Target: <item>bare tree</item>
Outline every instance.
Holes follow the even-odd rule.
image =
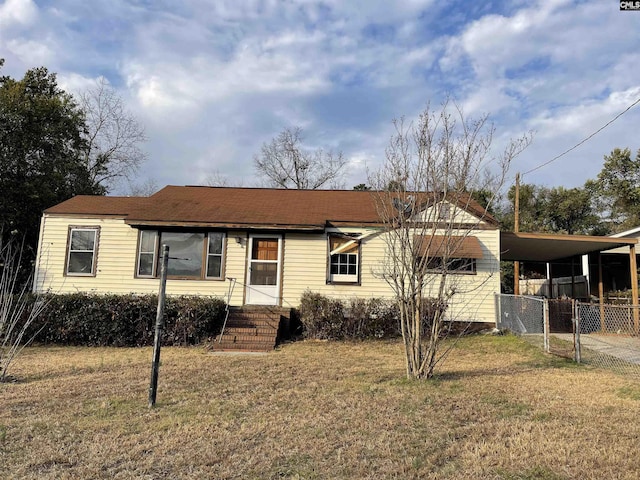
[[[28,289],[31,282],[21,281],[21,273],[20,268],[24,251],[24,241],[19,245],[14,238],[0,246],[0,382],[7,381],[10,366],[25,346],[32,341],[35,335],[29,333],[33,323],[47,306],[47,300],[40,294],[30,295]]]
[[[122,99],[102,76],[94,86],[88,89],[80,95],[80,106],[85,114],[87,128],[86,135],[85,161],[93,181],[100,184],[108,190],[112,190],[122,179],[132,180],[139,167],[146,160],[146,155],[139,146],[147,139],[143,128],[134,116],[125,108]]]
[[[341,152],[334,154],[333,152],[320,149],[313,151],[306,150],[301,144],[302,138],[302,130],[298,127],[285,129],[269,143],[263,144],[260,154],[254,156],[254,165],[257,172],[267,178],[269,184],[278,188],[293,189],[316,189],[326,186],[339,189],[341,185],[339,178],[346,163]]]
[[[129,184],[129,188],[127,194],[129,196],[140,196],[147,197],[152,195],[157,192],[160,188],[156,180],[152,178],[148,178],[142,182],[132,183],[130,180]]]
[[[460,107],[452,101],[446,100],[439,111],[427,107],[415,124],[405,125],[403,121],[394,122],[396,130],[386,151],[386,162],[377,173],[370,175],[369,182],[376,190],[374,196],[380,217],[386,228],[382,237],[385,244],[385,256],[377,272],[392,288],[400,311],[401,327],[405,350],[407,377],[412,378],[431,378],[437,364],[444,359],[450,348],[440,348],[442,340],[450,333],[451,323],[457,317],[471,319],[473,314],[465,304],[476,290],[478,294],[491,277],[499,274],[498,268],[483,275],[476,275],[473,282],[466,281],[469,275],[453,275],[462,272],[471,273],[476,265],[470,249],[482,247],[470,238],[481,232],[481,223],[493,221],[486,212],[487,205],[480,206],[471,196],[475,190],[497,192],[503,182],[511,160],[529,144],[530,135],[512,141],[498,157],[491,156],[491,147],[494,129],[485,115],[478,120],[466,119]],[[490,177],[484,173],[489,166],[496,173]],[[493,180],[490,186],[483,183],[489,179]],[[495,198],[487,198],[489,205]]]
[[[217,169],[207,175],[205,179],[205,185],[213,187],[226,187],[230,186],[228,177],[220,172],[218,169]]]

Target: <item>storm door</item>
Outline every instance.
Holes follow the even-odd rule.
[[[279,305],[281,275],[280,254],[282,241],[281,236],[271,235],[251,235],[249,239],[248,274],[248,278],[246,294],[246,303],[258,305]]]

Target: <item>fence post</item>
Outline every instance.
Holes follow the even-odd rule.
[[[579,302],[576,302],[575,306],[574,321],[574,344],[575,356],[574,358],[577,363],[581,363],[581,354],[580,331],[580,315]]]
[[[550,341],[549,312],[549,306],[548,299],[544,297],[543,302],[543,342],[545,354],[550,352]]]

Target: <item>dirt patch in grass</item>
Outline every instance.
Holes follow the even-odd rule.
[[[29,348],[19,360],[13,373],[20,381],[0,385],[0,478],[133,478],[300,479],[463,478],[512,479],[639,478],[640,468],[635,455],[640,431],[638,424],[638,384],[605,371],[575,366],[570,362],[540,353],[537,349],[513,337],[471,337],[460,341],[436,378],[425,383],[405,380],[402,349],[399,342],[338,343],[309,341],[289,344],[265,356],[213,355],[200,348],[163,348],[157,409],[146,408],[152,349],[60,348]]]

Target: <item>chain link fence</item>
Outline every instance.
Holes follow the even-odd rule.
[[[545,352],[575,359],[578,363],[585,363],[615,371],[622,374],[640,378],[640,307],[628,305],[606,305],[583,303],[570,300],[550,300],[540,297],[497,294],[495,298],[496,304],[496,325],[498,329],[511,332],[544,349]]]
[[[548,334],[546,334],[548,327],[548,322],[545,322],[545,309],[548,309],[545,300],[539,297],[515,295],[503,294],[496,294],[495,299],[497,316],[496,327],[501,330],[509,331],[548,351]]]
[[[576,302],[575,321],[576,326],[575,337],[575,361],[586,363],[613,370],[620,373],[640,378],[640,307],[636,305],[621,305],[593,304]]]

